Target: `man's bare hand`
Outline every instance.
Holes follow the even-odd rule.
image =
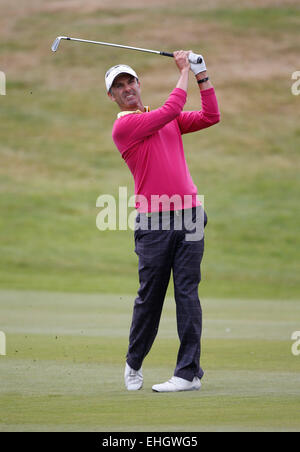
[[[190,64],[188,59],[189,51],[185,51],[181,50],[180,51],[176,51],[173,53],[176,64],[180,72],[185,72],[190,70]]]

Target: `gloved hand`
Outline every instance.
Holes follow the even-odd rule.
[[[196,54],[192,52],[189,53],[189,58],[191,69],[195,75],[199,74],[199,73],[207,70],[203,56],[201,55]],[[203,62],[199,63],[197,62],[201,57],[202,61]]]

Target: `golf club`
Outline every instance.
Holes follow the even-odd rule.
[[[161,55],[170,57],[174,57],[173,53],[171,53],[160,51],[152,50],[141,48],[128,46],[117,44],[110,43],[97,41],[87,40],[75,38],[63,36],[58,36],[55,40],[51,48],[53,52],[56,52],[60,44],[61,40],[65,40],[81,42],[89,43],[108,46],[121,48],[126,49],[139,51]],[[190,63],[199,64],[202,62],[201,56],[191,53],[189,57]]]

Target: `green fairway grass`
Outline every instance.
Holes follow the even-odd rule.
[[[0,356],[1,381],[0,394],[0,431],[258,431],[300,431],[300,357],[291,353],[291,335],[299,326],[300,305],[294,301],[203,299],[204,320],[202,364],[205,371],[202,390],[198,392],[170,394],[158,394],[151,391],[152,385],[170,378],[174,369],[178,345],[176,332],[174,299],[166,300],[159,333],[154,346],[144,363],[144,388],[131,394],[124,388],[123,375],[133,300],[130,296],[108,295],[93,295],[34,292],[2,291],[0,295],[1,322],[0,327],[7,335],[7,356]]]
[[[300,357],[292,354],[291,333],[300,330],[299,251],[300,135],[299,116],[300,96],[292,95],[292,74],[300,69],[299,56],[300,0],[273,1],[201,0],[149,0],[145,2],[129,0],[121,7],[118,1],[2,1],[0,24],[0,70],[6,74],[6,96],[0,96],[0,329],[6,334],[7,356],[0,356],[0,431],[300,431]],[[200,290],[204,319],[202,363],[205,373],[201,392],[170,394],[153,394],[150,387],[171,378],[178,348],[172,283],[169,288],[158,338],[144,364],[145,387],[137,393],[128,393],[123,386],[123,376],[133,301],[138,289],[138,271],[132,230],[99,231],[96,226],[98,196],[112,194],[118,203],[119,187],[127,187],[129,199],[134,193],[133,178],[112,141],[111,132],[118,109],[106,96],[104,80],[106,70],[117,63],[130,64],[140,76],[143,102],[153,109],[160,107],[176,85],[178,72],[172,59],[148,54],[63,41],[56,55],[51,50],[51,45],[58,34],[167,51],[190,49],[203,55],[219,101],[222,121],[214,127],[183,137],[185,153],[192,177],[204,199],[208,219]],[[191,73],[186,110],[201,109],[199,90]]]

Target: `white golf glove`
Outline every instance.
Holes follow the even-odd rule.
[[[203,56],[201,55],[196,54],[192,52],[189,53],[189,58],[191,69],[195,75],[199,74],[199,73],[207,70]],[[196,62],[200,60],[198,59],[201,58],[202,60],[202,62],[200,63]]]

